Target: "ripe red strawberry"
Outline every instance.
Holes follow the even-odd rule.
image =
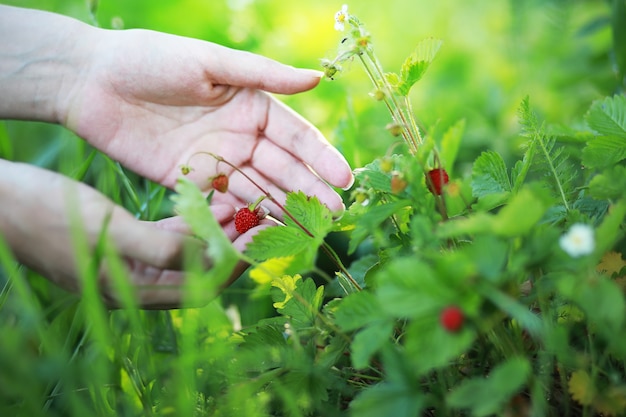
[[[259,215],[260,207],[257,207],[251,210],[248,206],[243,208],[239,209],[235,215],[235,227],[238,232],[242,234],[254,227],[259,225],[261,217]]]
[[[433,194],[440,195],[442,194],[442,189],[444,185],[448,184],[450,178],[444,168],[436,168],[426,172],[428,177],[426,182],[429,189]]]
[[[229,178],[225,174],[221,173],[219,173],[219,174],[212,178],[212,187],[219,192],[224,193],[228,190]]]
[[[451,332],[455,332],[460,330],[464,322],[464,313],[459,307],[455,306],[450,306],[441,311],[440,317],[440,321],[445,330]]]

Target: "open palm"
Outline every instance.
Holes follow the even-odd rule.
[[[220,171],[230,175],[230,186],[227,194],[216,194],[214,202],[241,206],[256,199],[261,193],[255,186],[224,163],[219,163],[206,153],[219,155],[244,171],[281,202],[286,191],[299,190],[311,195],[316,195],[334,211],[342,210],[341,200],[328,184],[339,187],[348,187],[352,180],[350,169],[342,156],[328,143],[317,129],[267,92],[290,94],[313,88],[320,80],[316,72],[296,69],[257,55],[230,49],[207,42],[142,30],[109,33],[93,50],[94,56],[68,106],[66,125],[94,145],[135,172],[170,188],[181,174],[181,166],[188,163],[194,168],[189,176],[205,190],[210,188],[210,178]],[[269,201],[267,206],[275,217],[282,214]]]

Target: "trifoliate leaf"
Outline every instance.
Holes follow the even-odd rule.
[[[591,405],[596,395],[595,387],[591,378],[587,372],[583,370],[579,370],[574,372],[573,372],[568,383],[568,390],[574,400],[583,405]]]
[[[586,167],[593,168],[603,168],[614,164],[626,158],[626,137],[610,136],[599,136],[588,141],[587,146],[583,149],[582,156],[582,162]]]
[[[481,417],[496,414],[509,399],[523,388],[532,370],[531,366],[526,358],[518,357],[513,357],[492,370],[487,378],[473,378],[464,381],[448,395],[447,401],[450,406],[461,409],[470,409],[472,416]]]
[[[612,97],[608,97],[594,102],[591,106],[586,116],[586,121],[591,128],[603,135],[610,136],[615,136],[624,140],[626,139],[626,96],[620,94]]]
[[[407,96],[412,86],[421,79],[436,55],[442,44],[441,40],[432,38],[428,38],[420,42],[413,53],[405,60],[402,66],[400,75],[401,81],[397,87],[397,92],[402,96]]]
[[[472,192],[474,196],[479,198],[486,195],[510,192],[512,188],[507,172],[506,166],[504,160],[498,153],[491,151],[484,152],[475,160],[472,171]]]

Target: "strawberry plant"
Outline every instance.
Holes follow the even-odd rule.
[[[335,52],[321,61],[327,79],[313,91],[280,98],[334,136],[334,142],[355,168],[356,184],[343,194],[347,209],[339,218],[315,197],[294,189],[279,201],[221,155],[199,152],[179,168],[186,175],[208,161],[217,175],[201,179],[200,187],[182,175],[171,202],[197,238],[207,243],[205,256],[184,256],[185,285],[171,288],[185,299],[181,309],[150,311],[138,310],[124,260],[104,234],[93,254],[77,229],[74,243],[84,288],[80,295],[69,294],[16,262],[0,238],[0,415],[21,416],[446,416],[617,416],[626,414],[626,331],[624,219],[626,215],[626,100],[623,94],[626,63],[624,2],[483,2],[387,2],[384,9],[342,7],[332,21],[333,4],[325,17],[317,13],[329,4],[319,3],[303,18],[304,2],[213,1],[154,8],[152,2],[70,0],[53,5],[37,0],[32,4],[80,14],[86,3],[101,26],[154,27],[253,50],[298,66],[309,65],[332,48],[319,26],[339,30]],[[154,220],[171,216],[170,191],[142,179],[65,131],[45,130],[45,144],[30,145],[44,125],[6,121],[0,130],[1,157],[50,165],[97,188],[141,220]],[[235,178],[250,181],[258,192],[242,210],[248,220],[231,219],[252,239],[244,254],[237,251],[206,203],[224,191]],[[103,306],[99,290],[101,266],[108,268],[122,308],[111,311]],[[261,199],[280,211],[261,228],[245,231],[263,215]],[[422,38],[406,59],[394,62],[392,56]],[[242,260],[251,266],[231,287],[232,270],[241,271]]]
[[[287,194],[284,224],[259,231],[243,255],[252,265],[250,276],[257,284],[257,293],[270,296],[277,314],[237,333],[235,357],[250,368],[243,384],[267,397],[272,411],[284,415],[338,415],[371,416],[464,415],[622,415],[626,410],[626,374],[622,365],[626,350],[623,246],[626,193],[624,164],[626,157],[626,99],[620,94],[590,102],[580,125],[563,132],[539,119],[528,96],[519,103],[518,118],[524,145],[522,158],[509,165],[497,151],[483,150],[466,173],[456,169],[455,161],[463,140],[463,121],[429,131],[418,124],[408,94],[433,62],[443,42],[426,38],[406,60],[397,74],[384,71],[366,27],[344,6],[336,15],[336,28],[342,32],[336,57],[322,61],[328,79],[336,81],[346,63],[359,62],[374,86],[372,96],[389,110],[388,130],[402,142],[389,144],[396,151],[355,169],[356,181],[346,213],[337,220],[315,197],[296,192]],[[349,235],[348,253],[357,258],[346,266],[325,240],[331,232]],[[335,267],[332,275],[316,268],[317,257],[328,257]],[[180,200],[195,197],[182,194]]]

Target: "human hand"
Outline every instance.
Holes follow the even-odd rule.
[[[176,217],[157,222],[140,221],[95,190],[82,183],[71,180],[59,174],[26,164],[9,162],[0,159],[0,199],[8,203],[0,205],[0,233],[11,247],[17,259],[62,287],[73,292],[81,292],[81,275],[77,268],[75,244],[72,238],[72,230],[79,226],[87,239],[89,253],[92,253],[105,226],[107,236],[122,256],[127,268],[129,281],[136,291],[138,304],[144,308],[172,308],[181,306],[185,275],[183,271],[183,254],[195,253],[200,256],[205,253],[204,245],[190,236],[182,220]],[[242,250],[254,232],[239,235],[229,224],[234,211],[229,205],[213,205],[212,211],[237,249]],[[112,307],[119,307],[119,302],[110,280],[105,259],[99,270],[99,287],[105,303]],[[227,282],[221,283],[224,287],[241,274],[247,265],[242,262],[235,269]]]
[[[92,144],[136,173],[172,188],[184,165],[190,163],[194,170],[188,176],[207,192],[211,177],[222,171],[231,177],[227,194],[216,193],[213,202],[241,207],[257,199],[261,192],[239,173],[204,153],[212,153],[218,155],[241,169],[280,202],[284,202],[286,191],[300,190],[310,195],[315,195],[333,211],[341,211],[343,207],[340,197],[328,184],[339,187],[349,187],[352,182],[352,173],[344,158],[331,146],[317,129],[267,92],[290,94],[310,89],[318,84],[320,76],[317,72],[296,69],[254,54],[233,50],[207,42],[143,30],[110,31],[91,29],[83,39],[90,49],[82,63],[73,89],[61,102],[62,122]],[[274,217],[282,217],[280,210],[270,202],[263,202]]]

